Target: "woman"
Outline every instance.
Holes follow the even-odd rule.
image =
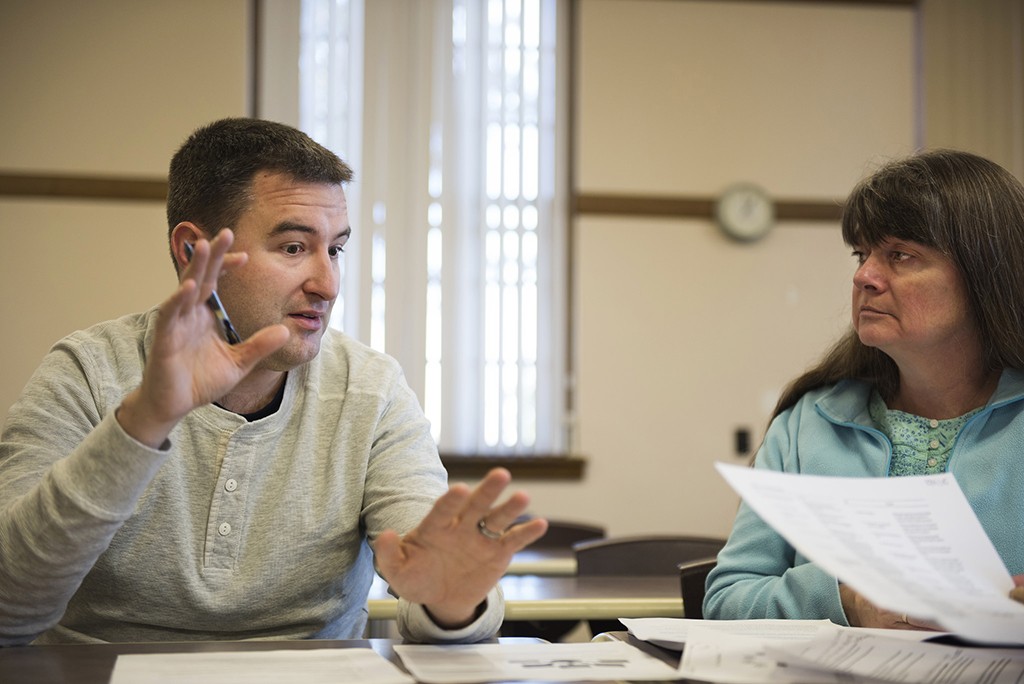
[[[753,466],[781,471],[857,477],[877,477],[952,472],[1012,575],[1024,573],[1024,318],[1024,186],[1003,168],[974,154],[934,150],[888,164],[854,188],[843,212],[842,232],[859,264],[853,278],[852,329],[812,368],[785,388]],[[918,629],[929,626],[875,607],[797,552],[742,503],[730,538],[709,578],[703,611],[706,617],[719,619],[774,618],[828,619],[840,625]]]

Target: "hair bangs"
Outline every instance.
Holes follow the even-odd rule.
[[[869,179],[859,184],[850,195],[844,207],[841,221],[843,240],[850,246],[874,247],[889,239],[904,240],[942,249],[945,242],[941,237],[942,213],[936,205],[937,200],[926,186],[900,179],[892,179],[882,176]]]

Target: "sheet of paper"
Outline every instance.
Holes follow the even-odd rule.
[[[631,635],[640,640],[673,650],[682,650],[688,639],[691,627],[708,628],[736,635],[755,637],[769,640],[808,639],[818,634],[821,629],[833,624],[827,620],[712,620],[677,618],[619,618]]]
[[[885,478],[841,478],[785,473],[716,463],[720,473],[756,513],[804,555],[881,607],[939,624],[965,638],[983,642],[1024,644],[1024,606],[1008,598],[1013,581],[952,475]]]
[[[858,678],[896,682],[940,682],[944,684],[1018,684],[1024,677],[1024,649],[964,648],[887,638],[879,635],[835,627],[823,632],[808,642],[777,643],[768,649],[769,657],[788,666],[817,668],[848,673]]]
[[[109,684],[333,684],[358,681],[362,684],[416,684],[413,679],[374,651],[366,648],[341,649],[275,650],[269,651],[234,651],[162,654],[132,654],[118,656]]]
[[[724,684],[766,684],[770,683],[807,684],[853,684],[858,681],[846,674],[815,667],[803,667],[795,663],[789,665],[781,664],[769,647],[782,643],[807,643],[811,638],[795,638],[791,636],[781,639],[737,633],[715,628],[716,621],[707,621],[705,625],[693,625],[688,631],[687,643],[679,667],[680,677]],[[823,626],[816,623],[814,632],[820,632]]]
[[[603,642],[534,644],[483,644],[446,646],[432,645],[396,645],[395,650],[400,656],[404,665],[417,680],[431,684],[461,684],[473,682],[526,680],[538,681],[609,680],[670,680],[679,678],[678,671],[664,662],[624,642],[608,641]]]

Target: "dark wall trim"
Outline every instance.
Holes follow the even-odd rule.
[[[155,178],[107,177],[101,176],[0,173],[0,196],[47,197],[144,201],[167,201],[167,180]],[[715,198],[675,196],[650,196],[615,194],[581,193],[573,197],[572,210],[573,214],[658,216],[713,218]],[[840,219],[841,201],[779,200],[776,204],[776,215],[779,220],[797,220],[828,221]]]
[[[248,87],[248,116],[253,117],[258,117],[262,95],[261,89],[262,61],[262,32],[264,20],[263,15],[263,3],[259,0],[249,0],[249,42],[248,46],[249,52],[248,72],[246,76]]]
[[[75,175],[60,175],[0,173],[0,196],[127,200],[132,201],[154,201],[165,202],[167,195],[167,180],[158,178],[114,177]]]
[[[573,197],[573,212],[578,215],[621,215],[699,218],[714,218],[715,197],[657,196],[581,193]],[[837,221],[841,218],[842,201],[787,200],[775,200],[776,219],[787,221]]]
[[[919,5],[922,0],[732,0],[734,1],[751,2],[798,3],[831,4],[860,5],[877,5],[901,7],[915,7]],[[677,2],[692,1],[694,0],[669,0]]]
[[[503,467],[509,470],[515,480],[533,479],[540,480],[582,480],[585,468],[585,460],[578,457],[555,455],[509,456],[470,456],[442,454],[441,459],[451,479],[479,479],[494,467]]]

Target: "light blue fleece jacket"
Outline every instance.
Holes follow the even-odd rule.
[[[253,422],[211,404],[196,409],[174,428],[166,450],[150,449],[127,436],[112,415],[124,396],[139,384],[157,317],[153,309],[72,334],[53,347],[9,413],[0,440],[0,645],[71,642],[325,638],[361,638],[367,619],[367,595],[374,573],[370,542],[385,528],[404,533],[417,525],[448,485],[427,421],[395,361],[331,329],[325,334],[317,357],[289,373],[279,411]],[[419,641],[474,641],[495,636],[503,618],[503,601],[497,588],[489,595],[485,613],[463,629],[447,631],[436,626],[421,606],[399,601],[398,625],[405,637]]]
[[[837,580],[799,554],[742,502],[727,544],[719,554],[716,568],[709,574],[703,610],[707,619],[758,619],[762,618],[827,619],[841,625],[849,625],[841,605]],[[947,464],[1011,574],[1024,574],[1024,372],[1005,370],[990,402],[964,425]],[[794,473],[856,477],[887,477],[892,448],[885,435],[873,427],[867,408],[872,388],[866,383],[848,380],[808,393],[772,422],[755,460],[755,467]]]

